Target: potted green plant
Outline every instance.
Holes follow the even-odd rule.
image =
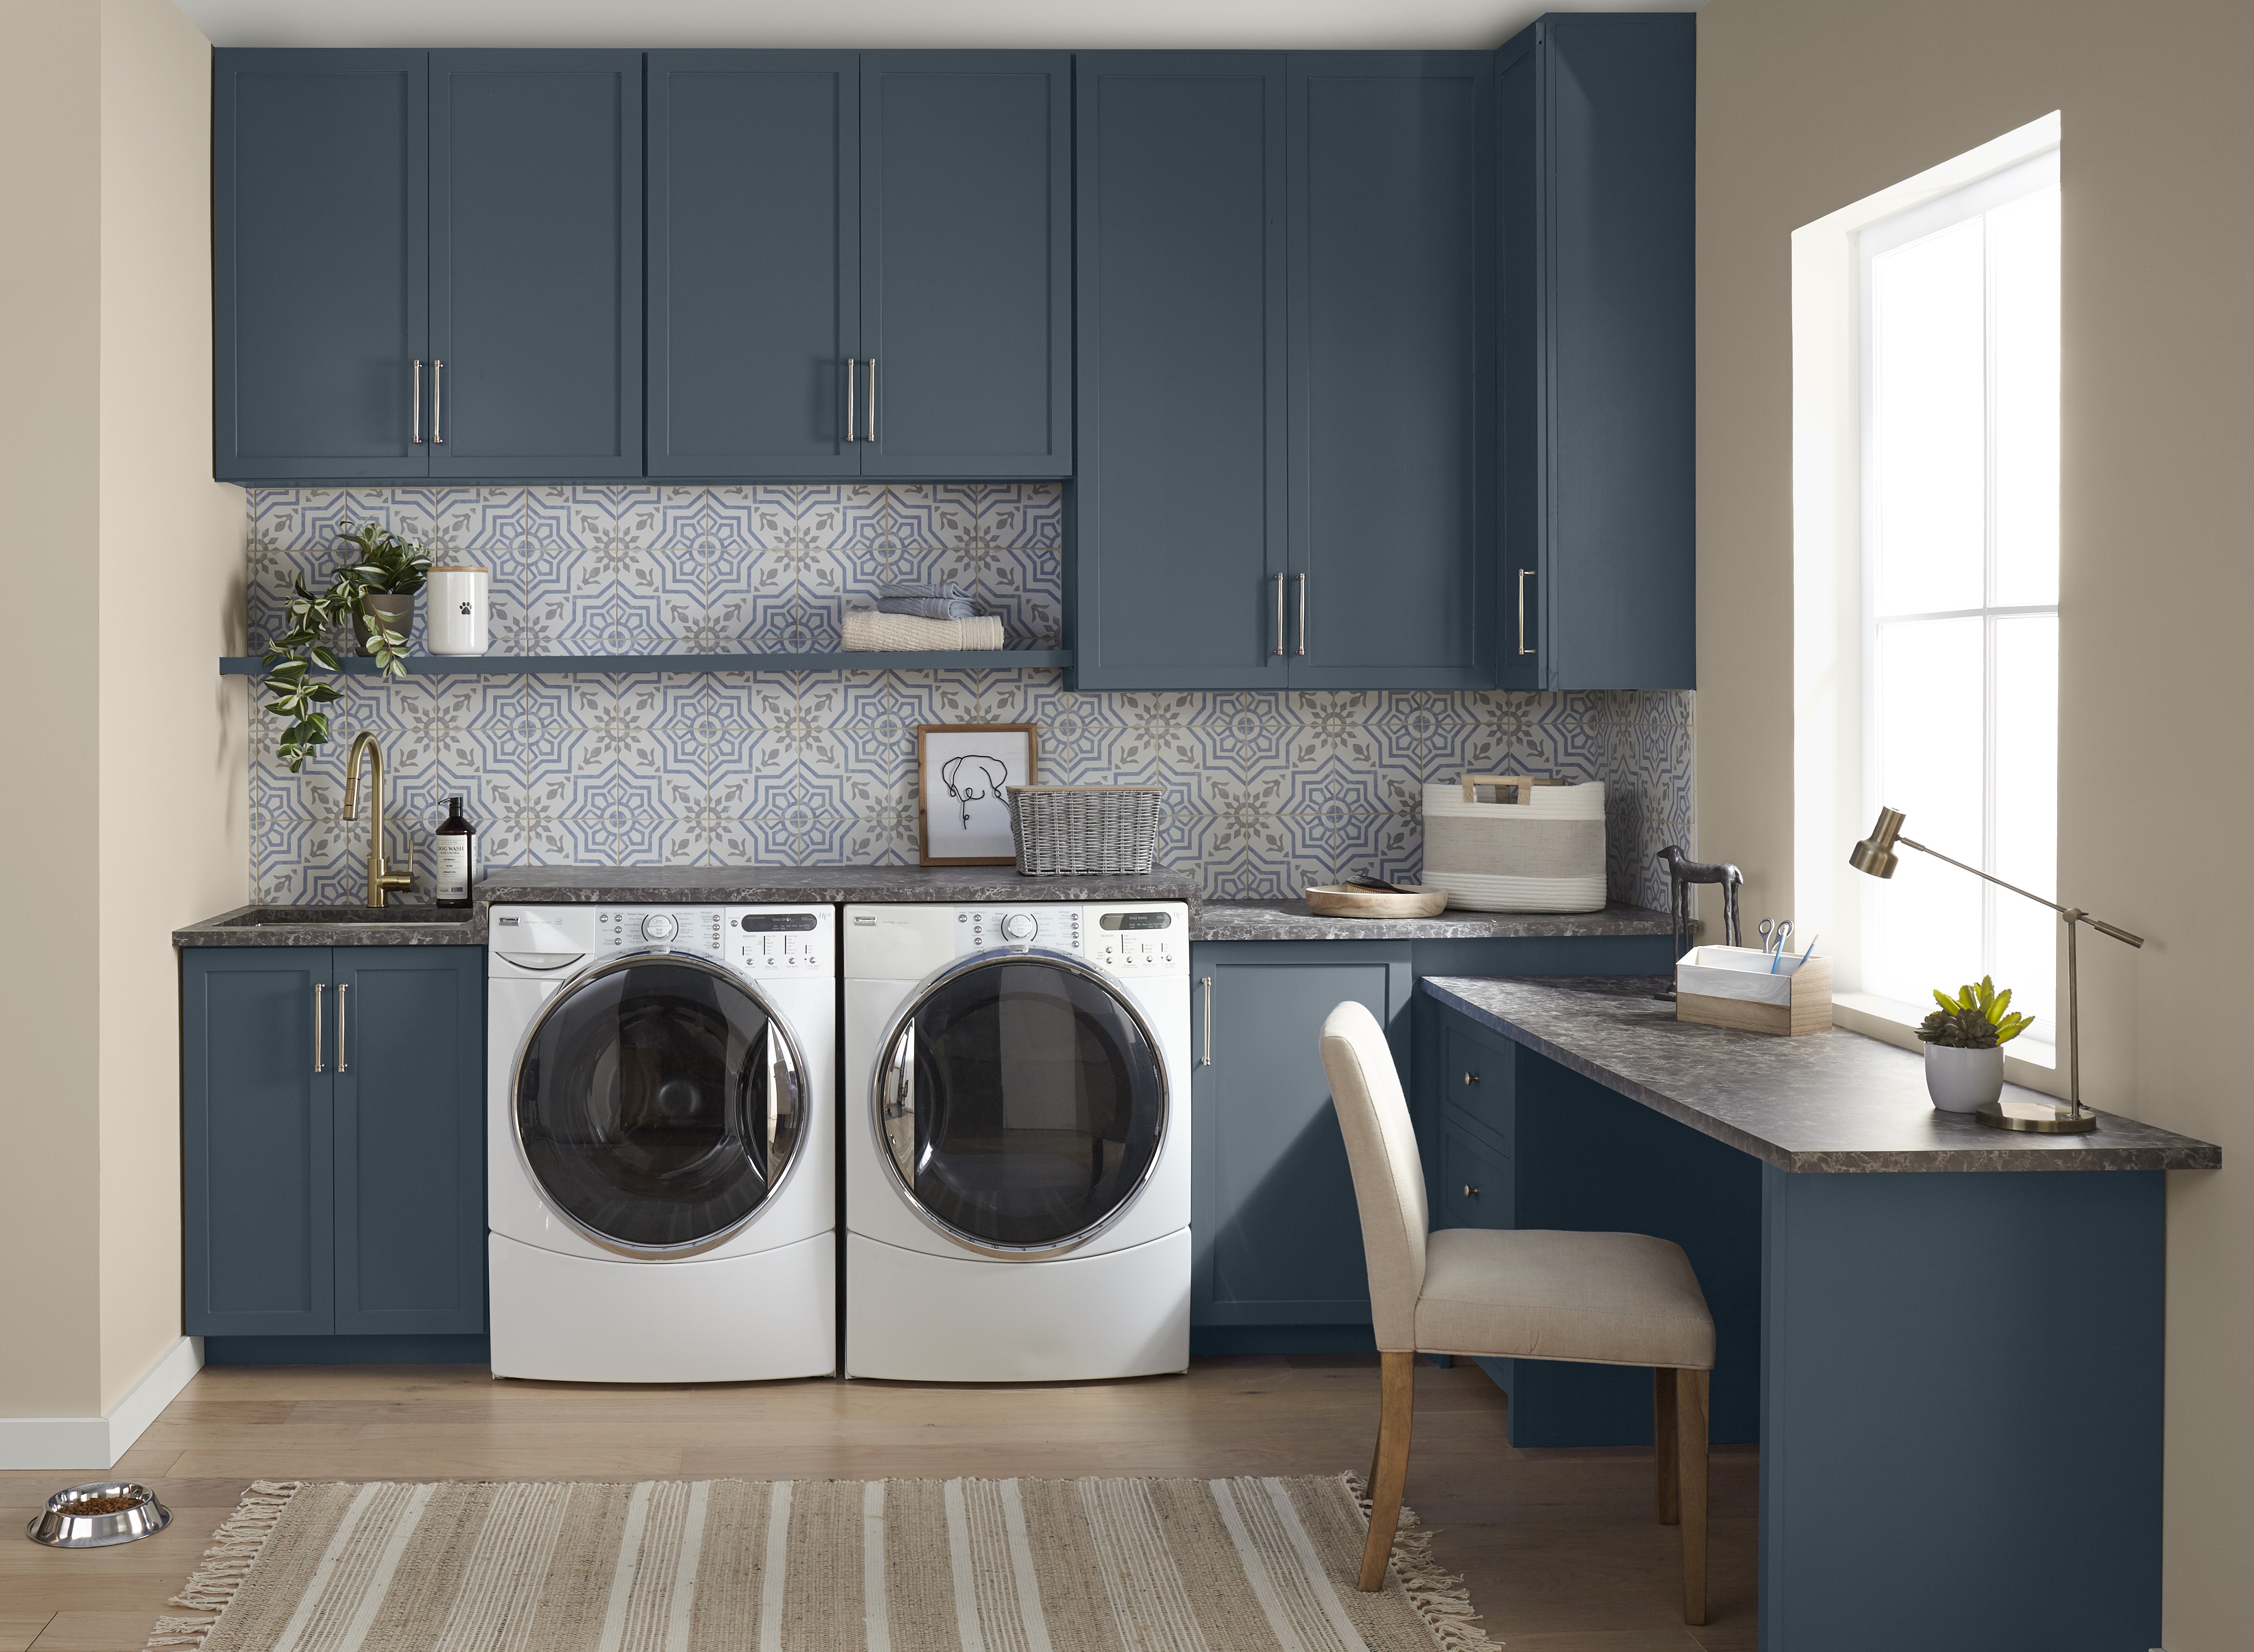
[[[1969,1114],[1999,1097],[2004,1078],[2004,1045],[2032,1025],[2030,1019],[2009,1010],[2012,993],[2007,989],[1998,992],[1989,976],[1962,987],[1955,997],[1936,989],[1933,995],[1939,1007],[1927,1016],[1916,1031],[1923,1045],[1928,1091],[1936,1110]]]
[[[341,697],[339,690],[312,673],[334,674],[341,668],[326,640],[349,620],[363,656],[374,659],[382,676],[404,676],[407,639],[412,626],[415,596],[424,586],[431,560],[425,548],[369,521],[343,539],[355,556],[333,570],[327,588],[316,593],[298,574],[286,611],[291,628],[271,645],[261,661],[270,711],[286,724],[277,744],[277,755],[293,774],[299,771],[306,756],[331,738],[325,707]]]

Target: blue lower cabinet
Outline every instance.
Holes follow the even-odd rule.
[[[1308,942],[1204,943],[1192,948],[1193,1030],[1200,1064],[1194,1068],[1193,1351],[1209,1354],[1352,1351],[1372,1347],[1366,1269],[1350,1171],[1320,1054],[1320,1027],[1333,1008],[1345,1000],[1363,1003],[1404,1042],[1412,978],[1407,943]]]
[[[187,948],[182,954],[185,1330],[213,1338],[474,1337],[485,1332],[483,1112],[484,951],[480,948]]]

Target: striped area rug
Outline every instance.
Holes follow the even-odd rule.
[[[1429,1535],[1406,1517],[1385,1591],[1365,1596],[1352,1586],[1367,1522],[1355,1476],[1320,1478],[542,1482],[259,1482],[220,1530],[176,1604],[207,1615],[160,1619],[150,1648],[230,1652],[1434,1652],[1488,1648],[1459,1582],[1432,1568]]]

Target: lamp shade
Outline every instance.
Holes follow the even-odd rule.
[[[1899,863],[1894,847],[1907,817],[1900,811],[1883,806],[1870,835],[1857,844],[1850,854],[1850,864],[1858,871],[1881,878],[1891,878]]]

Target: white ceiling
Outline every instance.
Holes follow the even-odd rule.
[[[1545,10],[1696,10],[1702,0],[177,0],[181,9],[215,45],[228,46],[585,46],[1333,48],[1484,48],[1498,45]]]

